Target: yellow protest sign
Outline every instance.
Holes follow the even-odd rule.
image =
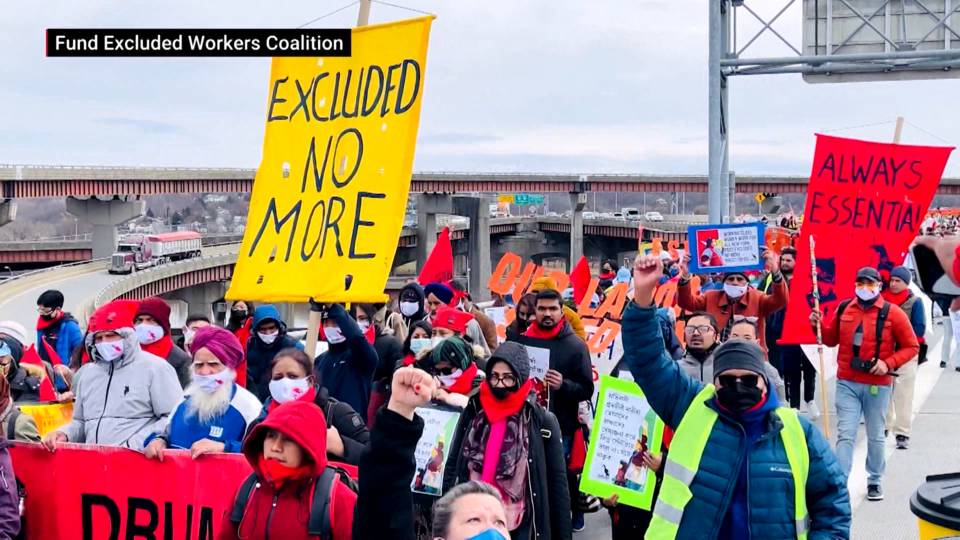
[[[73,409],[73,402],[67,403],[33,404],[32,405],[24,404],[18,405],[22,413],[30,415],[34,419],[41,437],[65,425],[71,421]]]
[[[515,198],[514,195],[502,195],[502,194],[497,196],[497,202],[500,203],[504,203],[511,204],[513,203]]]
[[[254,183],[245,233],[227,298],[276,302],[303,302],[312,297],[321,302],[377,302],[386,299],[384,292],[402,227],[410,183],[422,99],[429,32],[433,16],[352,29],[352,57],[344,58],[275,57],[272,63],[263,154]]]

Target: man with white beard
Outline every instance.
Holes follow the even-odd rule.
[[[175,409],[164,430],[149,437],[145,444],[145,456],[163,461],[163,449],[190,449],[193,459],[208,453],[228,452],[239,453],[244,435],[250,423],[258,417],[262,406],[258,399],[251,393],[235,383],[236,369],[243,359],[243,350],[237,338],[229,331],[218,327],[209,326],[198,329],[189,346],[193,357],[191,368],[192,380],[185,390],[185,396]]]

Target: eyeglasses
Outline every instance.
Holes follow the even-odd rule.
[[[48,315],[53,313],[56,309],[57,308],[52,308],[40,306],[38,306],[37,310],[40,314],[44,315]]]
[[[491,373],[490,378],[490,383],[493,385],[508,387],[516,385],[517,381],[516,377],[512,374],[505,374],[501,375],[496,373]]]
[[[758,317],[753,316],[733,315],[733,321],[736,322],[746,321],[750,323],[758,323]]]
[[[722,387],[733,387],[738,381],[746,386],[751,387],[757,387],[759,379],[759,375],[753,374],[747,375],[720,375],[717,377]]]
[[[693,334],[694,333],[705,334],[710,333],[714,331],[713,327],[709,325],[700,325],[696,326],[685,326],[685,332]]]

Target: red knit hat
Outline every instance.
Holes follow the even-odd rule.
[[[139,302],[134,300],[117,300],[104,305],[97,309],[90,319],[88,326],[88,331],[92,334],[100,332],[112,331],[116,331],[122,328],[132,329],[135,314],[138,308]]]
[[[170,319],[171,309],[165,301],[158,297],[153,297],[142,300],[140,303],[132,320],[141,315],[148,315],[155,319],[163,329],[165,335],[169,336],[171,332],[170,329]]]
[[[432,324],[433,328],[446,328],[462,335],[466,333],[466,328],[469,322],[475,318],[471,314],[446,306],[441,306],[437,310]]]

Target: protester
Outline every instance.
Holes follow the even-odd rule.
[[[431,349],[425,351],[415,365],[438,379],[437,388],[433,396],[434,401],[453,407],[461,409],[465,408],[470,397],[475,394],[483,379],[483,373],[479,371],[474,348],[459,337],[450,337],[440,342]]]
[[[379,362],[376,351],[358,326],[340,304],[333,304],[324,310],[322,306],[315,306],[310,309],[322,309],[323,331],[330,348],[315,359],[314,369],[318,383],[329,391],[329,395],[339,401],[347,403],[366,421],[373,381],[373,377]]]
[[[410,488],[415,472],[414,452],[424,429],[423,419],[415,414],[415,408],[426,405],[430,401],[436,383],[432,377],[421,370],[405,367],[395,371],[391,386],[394,390],[386,407],[378,411],[376,425],[371,434],[371,443],[360,464],[359,495],[357,506],[357,525],[354,536],[355,540],[414,540],[413,494]],[[507,517],[499,491],[491,485],[481,482],[470,481],[453,487],[434,504],[431,537],[444,540],[505,540],[511,536],[506,524]],[[550,538],[549,531],[538,530],[542,539]],[[553,538],[563,539],[571,537],[554,534]],[[540,520],[545,518],[538,514]]]
[[[251,328],[253,332],[250,336],[246,346],[247,358],[247,387],[262,403],[269,395],[268,383],[269,377],[269,367],[274,356],[281,350],[292,347],[303,349],[303,344],[288,335],[286,323],[282,320],[276,307],[268,304],[257,307],[252,320]]]
[[[401,364],[404,356],[403,343],[395,337],[386,333],[382,327],[382,323],[377,322],[376,315],[378,311],[373,304],[355,304],[352,313],[362,333],[369,339],[371,331],[373,336],[373,344],[378,360],[377,367],[373,375],[372,389],[367,411],[365,413],[365,418],[373,418],[374,412],[388,400],[389,385],[394,369]]]
[[[25,348],[29,345],[27,337],[27,332],[24,326],[16,321],[7,320],[5,321],[0,321],[0,339],[10,346],[15,361],[19,362],[22,357]]]
[[[357,495],[338,472],[328,466],[326,451],[326,422],[322,411],[313,403],[295,400],[274,409],[262,423],[253,428],[243,445],[243,453],[255,473],[239,488],[231,511],[225,514],[218,540],[266,540],[270,538],[289,540],[308,539],[351,540]],[[369,518],[390,521],[390,516],[382,515]],[[303,429],[312,425],[315,429]]]
[[[522,296],[515,306],[515,319],[507,326],[506,333],[507,340],[512,341],[516,341],[518,337],[524,334],[528,328],[536,319],[536,293],[529,293]]]
[[[838,346],[837,361],[836,406],[838,419],[836,448],[838,460],[844,473],[848,475],[852,467],[853,450],[861,417],[865,419],[868,446],[866,464],[868,475],[868,500],[875,501],[884,499],[881,482],[885,467],[884,438],[884,420],[891,392],[892,376],[888,373],[902,366],[918,355],[919,347],[908,317],[898,306],[884,300],[880,295],[881,283],[879,272],[875,268],[863,267],[856,274],[856,298],[842,301],[831,319],[824,321],[821,313],[813,311],[809,318],[814,325],[820,322],[823,344],[829,347]]]
[[[457,297],[453,289],[442,283],[432,283],[427,285],[425,289],[427,301],[427,306],[435,332],[441,326],[437,321],[438,313],[441,309],[448,308],[470,316],[465,319],[465,328],[459,335],[466,336],[471,344],[479,346],[483,349],[483,356],[488,358],[490,351],[479,324],[472,315],[456,308],[454,301]]]
[[[72,352],[82,344],[83,335],[77,322],[71,314],[63,311],[64,297],[59,290],[48,290],[41,294],[37,301],[37,307],[38,313],[36,347],[41,359],[54,367],[55,371],[54,383],[57,392],[67,392],[71,387],[73,375],[68,366]]]
[[[313,403],[323,411],[326,422],[326,451],[329,459],[354,465],[358,464],[369,438],[369,434],[362,418],[350,405],[332,398],[326,388],[317,385],[316,378],[313,374],[313,363],[306,353],[298,349],[290,348],[282,351],[276,355],[272,361],[269,386],[271,397],[266,400],[259,418],[251,424],[251,429],[261,422],[274,410],[284,403],[296,400]]]
[[[0,436],[0,540],[13,540],[18,537],[21,531],[20,498],[12,461],[8,448],[10,443]]]
[[[895,435],[897,449],[908,449],[912,425],[913,411],[913,398],[917,371],[919,364],[919,357],[914,357],[892,372],[898,376],[893,379],[891,397],[885,419],[887,428]],[[899,265],[890,271],[889,288],[883,290],[882,295],[885,300],[899,307],[908,316],[918,344],[922,348],[926,326],[926,318],[922,301],[910,291],[909,287],[912,277],[909,269]]]
[[[418,321],[426,319],[429,314],[426,308],[426,295],[424,289],[417,282],[412,282],[405,285],[400,291],[398,298],[398,309],[403,318],[405,329],[407,333],[412,324]],[[405,335],[400,339],[406,339]]]
[[[23,413],[15,403],[11,393],[11,388],[6,376],[0,376],[0,428],[3,434],[0,439],[14,440],[28,442],[40,442],[41,438],[35,420],[28,414]],[[4,343],[0,348],[0,361],[2,361],[2,355],[10,349]]]
[[[576,444],[584,444],[579,417],[579,403],[592,398],[594,389],[591,357],[585,342],[576,336],[563,315],[561,296],[557,291],[546,289],[538,292],[536,298],[536,320],[516,342],[524,345],[549,350],[549,367],[544,378],[548,391],[550,409],[556,416],[561,429],[565,458],[569,461]],[[573,508],[573,531],[583,530],[584,522],[583,513]],[[569,475],[571,500],[576,497],[578,480],[572,471]]]
[[[40,401],[40,389],[41,383],[45,376],[43,368],[39,368],[40,374],[31,374],[25,366],[21,365],[24,348],[25,332],[22,326],[12,321],[1,321],[0,326],[0,374],[8,381],[11,397],[14,402],[35,402]]]
[[[424,350],[432,347],[432,336],[433,330],[431,325],[426,319],[412,324],[410,328],[403,347],[404,356],[402,363],[405,367],[414,364],[418,355]]]
[[[449,285],[459,297],[459,304],[457,308],[473,316],[481,330],[488,352],[496,348],[498,343],[496,324],[493,320],[477,307],[465,285],[457,280],[450,280]]]
[[[681,271],[677,297],[678,304],[681,308],[691,312],[702,311],[707,312],[715,318],[720,328],[720,342],[726,338],[734,315],[739,315],[758,318],[761,337],[761,347],[765,348],[765,318],[785,306],[788,300],[787,286],[779,269],[779,264],[773,258],[772,252],[767,251],[767,265],[771,268],[772,278],[772,294],[768,295],[750,287],[746,274],[742,272],[728,272],[723,276],[723,291],[709,291],[699,294],[691,290],[691,276],[685,259],[681,264]]]
[[[184,389],[190,382],[190,370],[191,360],[190,355],[175,345],[171,337],[170,316],[171,310],[168,304],[160,298],[152,297],[141,301],[137,310],[133,323],[140,345],[143,350],[167,361],[176,371],[181,385]]]
[[[116,446],[139,450],[147,436],[161,428],[177,404],[182,392],[176,373],[169,364],[142,350],[132,325],[137,303],[115,301],[100,307],[90,319],[85,345],[92,360],[80,368],[74,380],[73,391],[76,397],[71,421],[61,428],[46,435],[43,442],[48,449],[53,450],[61,443],[70,442]]]
[[[226,328],[235,334],[241,344],[244,345],[248,342],[253,332],[253,321],[255,312],[255,308],[252,302],[237,300],[232,303],[227,322]]]
[[[664,351],[653,303],[654,291],[662,272],[662,263],[657,257],[639,256],[634,269],[635,298],[621,319],[626,364],[656,413],[674,433],[663,479],[647,538],[702,538],[706,531],[719,538],[849,538],[851,512],[845,476],[825,438],[810,422],[789,408],[779,407],[775,394],[767,392],[770,384],[765,375],[763,352],[756,344],[734,339],[715,350],[713,385],[701,383],[688,376]]]
[[[569,324],[574,333],[579,337],[585,341],[587,336],[584,326],[579,316],[575,310],[565,305],[563,307],[563,316]],[[552,277],[544,276],[533,280],[528,292],[535,294],[543,290],[549,290],[558,291],[559,289],[556,282]]]
[[[470,314],[447,306],[442,306],[437,309],[432,318],[432,329],[433,345],[435,345],[444,339],[455,336],[463,339],[469,342],[473,345],[472,341],[467,334],[467,327],[474,317]]]
[[[606,289],[612,286],[617,274],[616,273],[618,268],[615,262],[611,260],[605,260],[601,267],[601,272],[598,277],[599,281],[599,285],[602,289]]]
[[[191,450],[191,456],[195,459],[205,454],[223,452],[236,453],[240,452],[242,441],[248,427],[260,414],[261,404],[253,394],[235,383],[236,369],[243,360],[243,350],[238,340],[229,330],[210,326],[199,329],[190,346],[193,357],[191,367],[192,379],[185,391],[185,397],[177,407],[163,430],[157,431],[145,440],[145,456],[163,461],[163,450],[167,448]]]
[[[733,324],[730,330],[729,340],[734,340],[739,339],[759,344],[759,328],[755,319],[735,315]],[[780,402],[785,402],[786,398],[785,386],[783,381],[778,372],[768,361],[764,363],[765,374],[770,384],[774,389]]]
[[[211,321],[205,314],[192,314],[187,317],[182,330],[182,337],[180,341],[180,345],[184,350],[188,349],[190,343],[198,330],[203,327],[211,326]],[[243,342],[241,342],[241,347],[243,347]]]
[[[506,342],[496,349],[486,366],[486,380],[480,387],[479,394],[471,398],[459,421],[443,477],[445,493],[458,483],[476,480],[493,485],[503,498],[506,511],[506,526],[513,540],[541,538],[571,539],[570,503],[560,426],[553,414],[536,404],[531,393],[530,364],[525,348],[517,343]]]

